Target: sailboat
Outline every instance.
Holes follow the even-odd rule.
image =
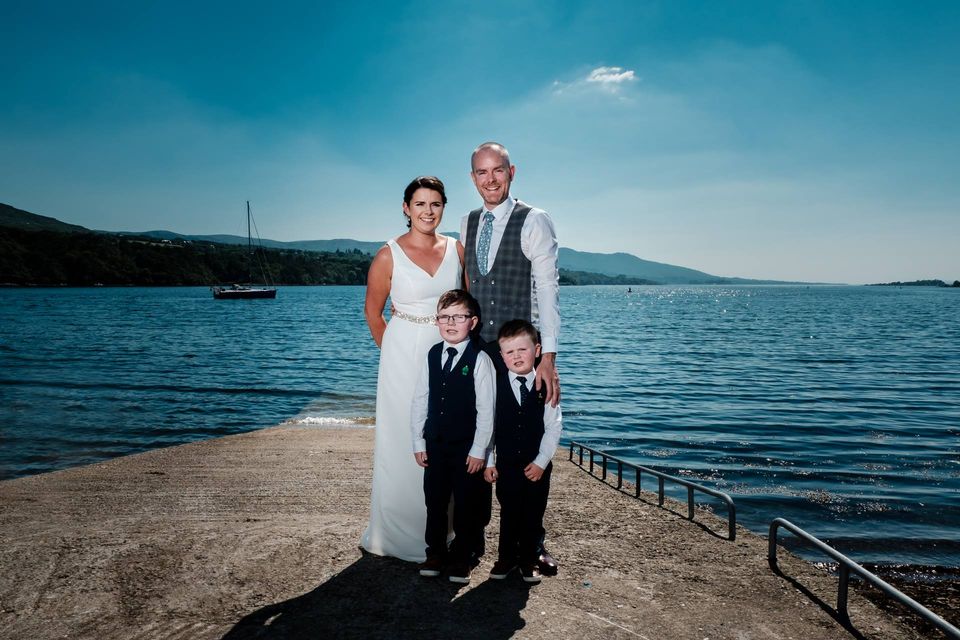
[[[272,299],[276,297],[277,291],[274,286],[256,286],[248,284],[234,284],[230,286],[215,286],[211,288],[215,299]],[[252,244],[250,203],[246,200],[248,240],[248,254],[247,258],[248,268],[248,280],[253,281],[252,273],[254,258],[254,250]],[[264,281],[268,280],[261,266],[261,271]]]

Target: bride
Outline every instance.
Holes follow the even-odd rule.
[[[413,457],[410,424],[410,411],[414,387],[429,348],[440,340],[434,321],[438,297],[449,289],[462,288],[463,246],[456,240],[437,233],[447,201],[443,184],[437,177],[425,176],[414,179],[405,189],[402,207],[409,231],[390,241],[376,253],[369,270],[364,313],[373,339],[381,349],[378,377],[374,458],[370,519],[361,539],[361,547],[372,553],[418,562],[425,560],[425,531],[426,513],[423,491],[423,473]],[[383,316],[388,295],[391,302],[392,313],[389,324]]]

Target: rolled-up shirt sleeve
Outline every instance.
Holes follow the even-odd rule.
[[[521,249],[531,263],[532,293],[536,300],[537,324],[540,330],[542,351],[546,353],[556,353],[558,349],[560,326],[558,256],[559,247],[553,222],[547,213],[538,209],[532,209],[525,220],[521,235]]]

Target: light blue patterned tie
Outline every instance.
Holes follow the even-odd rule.
[[[492,237],[494,216],[491,212],[486,212],[484,216],[484,223],[479,236],[477,246],[477,253],[478,267],[481,275],[486,276],[489,271],[488,264],[488,259]]]

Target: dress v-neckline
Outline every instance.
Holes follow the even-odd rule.
[[[426,275],[431,279],[435,279],[441,269],[446,258],[446,256],[449,246],[450,236],[443,236],[445,240],[443,256],[434,273],[430,274],[427,270],[417,263],[405,252],[403,248],[395,238],[394,242],[399,250],[403,255],[405,259]]]

